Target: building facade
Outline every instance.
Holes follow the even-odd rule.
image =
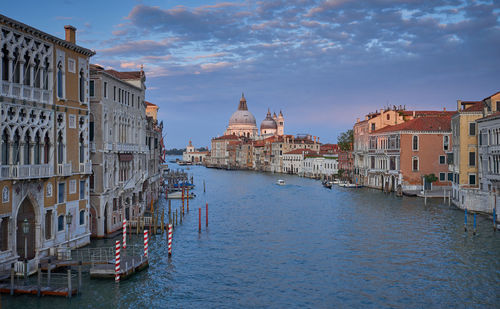
[[[0,98],[1,119],[0,123],[1,143],[0,187],[2,191],[2,200],[0,210],[0,263],[7,264],[17,260],[27,258],[30,269],[36,268],[37,262],[41,257],[66,251],[70,248],[86,245],[91,241],[88,226],[89,205],[88,201],[91,166],[88,146],[89,122],[89,59],[95,53],[76,44],[76,29],[70,25],[65,27],[65,41],[0,14],[0,75],[1,79]]]
[[[93,170],[90,187],[91,191],[91,231],[93,237],[102,237],[121,229],[123,219],[130,220],[142,214],[146,205],[146,196],[150,190],[146,183],[149,175],[147,158],[150,151],[146,143],[146,128],[147,124],[144,99],[145,95],[145,76],[143,71],[127,72],[120,72],[113,70],[106,70],[99,66],[91,65],[91,86],[90,90],[91,102],[91,132],[90,139]]]

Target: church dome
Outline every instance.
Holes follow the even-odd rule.
[[[240,100],[239,106],[237,111],[234,112],[230,118],[229,123],[229,125],[239,125],[243,124],[256,126],[256,120],[252,113],[248,111],[246,100],[243,94],[242,93],[242,97]]]
[[[262,122],[260,127],[261,131],[265,129],[277,129],[277,125],[276,121],[272,118],[269,109],[265,119]]]

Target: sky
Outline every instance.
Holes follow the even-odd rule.
[[[195,147],[210,146],[210,138],[222,135],[232,114],[237,108],[241,93],[245,93],[249,110],[253,113],[259,127],[268,109],[285,114],[285,134],[309,134],[320,137],[321,142],[335,142],[340,133],[352,127],[358,117],[363,119],[365,114],[387,106],[404,105],[408,109],[439,109],[456,110],[457,100],[481,100],[500,90],[500,0],[469,1],[456,0],[340,0],[184,1],[54,1],[4,1],[0,13],[58,37],[64,38],[64,25],[71,24],[77,28],[77,44],[96,51],[90,62],[121,71],[138,70],[142,64],[146,73],[146,100],[159,105],[159,120],[163,121],[167,148],[183,148],[191,138]]]

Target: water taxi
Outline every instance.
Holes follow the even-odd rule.
[[[281,185],[281,186],[285,185],[285,181],[281,179],[278,179],[276,183],[277,185]]]

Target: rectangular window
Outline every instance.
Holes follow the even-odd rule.
[[[76,63],[74,59],[70,58],[68,58],[68,72],[73,73],[77,72],[76,71]]]
[[[475,166],[476,164],[475,152],[469,152],[469,166]]]
[[[51,231],[52,233],[52,210],[48,210],[46,213],[45,218],[45,239],[49,240],[50,239],[52,238]]]
[[[441,181],[445,181],[446,177],[446,173],[442,172],[440,172],[439,175],[439,180]]]
[[[134,95],[133,93],[131,99],[132,107],[134,107]]]
[[[58,218],[58,231],[63,231],[64,229],[64,215],[59,215]]]
[[[107,92],[107,86],[108,86],[107,82],[104,82],[103,89],[103,95],[106,99],[108,97]]]
[[[89,93],[90,97],[94,97],[94,82],[92,79],[89,83]]]
[[[445,164],[446,162],[446,157],[444,155],[440,155],[439,158],[439,163],[441,164]]]
[[[69,114],[71,115],[68,116],[69,128],[76,128],[76,115]]]
[[[449,136],[443,136],[443,149],[444,151],[448,151],[449,149]]]
[[[474,174],[469,174],[469,185],[476,185],[476,175]]]
[[[419,162],[418,157],[414,157],[412,163],[413,161],[412,168],[413,166],[413,171],[418,171],[419,167]]]
[[[63,182],[58,184],[58,203],[64,203],[65,199],[65,183]]]
[[[496,101],[496,111],[500,111],[500,101]]]
[[[85,193],[86,181],[84,180],[80,180],[80,200],[81,200],[85,199]]]
[[[375,123],[372,123],[371,126],[371,131],[375,131]]]
[[[448,173],[447,176],[447,180],[449,181],[453,181],[453,173]]]
[[[121,96],[122,92],[120,88],[118,90],[118,102],[122,103],[121,102]]]
[[[74,180],[70,180],[69,185],[69,194],[73,194],[76,193],[76,180],[72,179]]]
[[[475,136],[476,134],[476,124],[474,122],[470,122],[472,123],[469,123],[469,135],[471,136]]]
[[[116,86],[113,86],[113,100],[116,101]]]
[[[413,136],[412,139],[412,150],[416,151],[417,149],[418,151],[419,145],[418,146],[419,139],[418,141],[418,136]]]

